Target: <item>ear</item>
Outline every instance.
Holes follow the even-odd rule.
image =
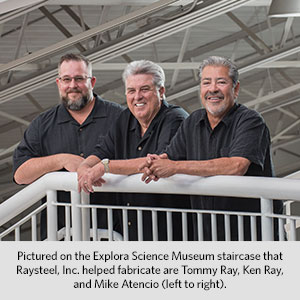
[[[163,87],[160,87],[159,91],[160,99],[163,99],[163,96],[165,92],[165,87],[161,86]]]
[[[234,98],[236,99],[238,97],[240,88],[240,82],[238,81],[234,89]]]
[[[94,88],[94,87],[96,83],[96,77],[94,76],[92,76],[91,81],[92,88]]]
[[[59,78],[56,78],[56,83],[59,89],[60,85],[60,81]]]

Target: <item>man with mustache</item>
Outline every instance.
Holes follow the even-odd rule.
[[[92,92],[96,82],[96,78],[92,74],[92,66],[89,60],[80,54],[69,53],[61,57],[58,67],[58,78],[56,78],[59,94],[61,99],[61,103],[43,113],[34,119],[24,134],[24,138],[14,152],[14,179],[17,184],[29,184],[48,172],[57,171],[61,170],[66,171],[75,172],[82,161],[91,154],[96,144],[99,135],[105,135],[111,124],[117,119],[124,108],[118,104],[108,101],[102,99]],[[64,227],[64,213],[60,207],[58,216],[59,228]],[[44,213],[42,216],[42,238],[46,238],[46,219]],[[69,194],[63,192],[59,192],[59,201],[69,201]],[[109,195],[101,195],[102,204],[108,203],[111,204]],[[91,203],[96,201],[93,197]]]
[[[204,109],[200,109],[194,112],[184,121],[169,145],[162,155],[150,155],[147,161],[139,167],[145,170],[142,178],[146,183],[177,174],[183,174],[203,176],[224,175],[273,176],[273,169],[270,150],[270,138],[269,131],[262,117],[256,112],[236,102],[240,86],[237,67],[227,59],[220,57],[213,56],[203,61],[200,67],[200,85],[202,102]],[[191,204],[194,209],[235,211],[260,212],[260,201],[256,199],[241,199],[225,197],[191,196]],[[218,214],[217,221],[217,240],[225,240],[224,218]],[[204,240],[212,240],[210,215],[204,215]],[[238,240],[237,217],[232,216],[230,220],[231,230],[230,229],[231,240]],[[249,218],[244,219],[244,240],[251,240],[251,234]],[[274,208],[275,213],[280,213],[282,209],[282,201],[275,201]],[[197,240],[197,221],[195,217],[194,224],[194,230]],[[259,230],[256,237],[261,238]]]

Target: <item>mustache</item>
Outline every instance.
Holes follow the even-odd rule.
[[[206,99],[211,96],[213,96],[217,97],[224,98],[224,97],[223,93],[222,93],[218,91],[219,92],[207,92],[204,97],[206,98],[204,99]]]
[[[65,92],[70,93],[76,92],[74,93],[78,92],[76,93],[81,93],[81,90],[77,88],[71,88],[69,89]]]

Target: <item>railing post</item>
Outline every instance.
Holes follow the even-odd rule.
[[[57,202],[57,192],[53,190],[48,190],[47,193],[47,237],[48,241],[56,241],[57,239],[57,206],[52,204]]]
[[[273,200],[267,199],[266,199],[262,197],[260,200],[261,206],[261,211],[262,215],[261,219],[262,239],[264,241],[270,241],[274,240],[273,229],[273,221],[271,217],[265,216],[268,214],[272,214],[273,212]]]
[[[72,213],[71,211],[72,217],[72,231],[73,241],[81,241],[82,239],[82,222],[81,209],[78,205],[82,204],[81,203],[81,200],[80,193],[73,191],[71,191],[71,205]]]
[[[82,240],[85,241],[89,241],[90,239],[90,212],[89,208],[82,208]],[[84,192],[81,192],[81,204],[85,205],[89,205],[90,203],[90,195]]]

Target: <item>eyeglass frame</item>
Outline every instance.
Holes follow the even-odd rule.
[[[58,78],[63,84],[67,85],[71,83],[73,79],[74,79],[74,80],[76,84],[80,84],[86,82],[87,79],[91,79],[94,77],[90,76],[78,76],[70,77],[72,76],[67,76],[65,77],[58,77]],[[63,81],[68,79],[70,79],[70,81],[68,82]]]

